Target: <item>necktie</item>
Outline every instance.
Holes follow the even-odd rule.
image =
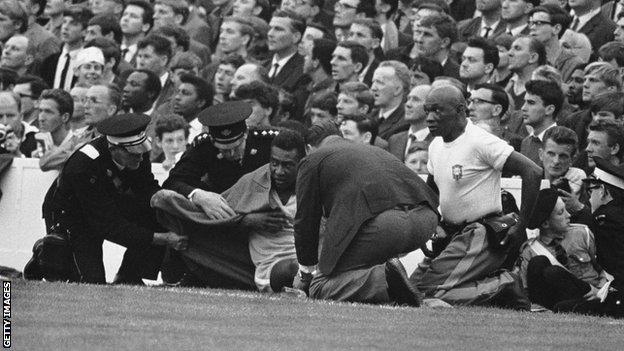
[[[510,28],[507,28],[506,33],[507,35],[512,36],[513,36],[513,34]]]
[[[58,89],[65,89],[65,83],[67,74],[69,69],[70,61],[70,57],[69,53],[66,53],[65,58],[65,64],[62,70]]]
[[[414,134],[409,134],[409,139],[411,143],[414,143],[416,140],[416,135]]]
[[[575,17],[570,28],[572,29],[570,30],[576,31],[580,28],[577,28],[579,24],[579,18],[575,16]]]
[[[279,65],[280,64],[276,63],[273,66],[273,71],[270,78],[273,79],[276,77],[278,71]]]
[[[128,48],[124,48],[126,49],[122,49],[121,52],[121,59],[125,60],[126,55],[128,52],[129,51]]]
[[[483,36],[484,38],[488,38],[491,30],[492,28],[488,26],[487,26],[483,29],[485,29],[485,34]]]
[[[567,254],[565,250],[560,243],[561,243],[561,239],[553,239],[550,245],[554,248],[555,252],[555,256],[558,261],[563,265],[566,266],[568,262],[568,258]]]

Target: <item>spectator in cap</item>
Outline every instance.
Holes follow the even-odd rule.
[[[88,87],[102,83],[103,83],[103,77],[105,61],[102,50],[96,47],[89,47],[81,50],[76,57],[74,65],[74,74],[77,78],[76,84]]]
[[[564,202],[559,198],[556,189],[548,188],[540,191],[527,225],[529,229],[538,230],[538,235],[524,244],[517,264],[524,287],[528,292],[528,296],[531,301],[552,310],[557,311],[570,300],[596,300],[601,298],[599,291],[607,282],[607,278],[597,262],[594,235],[585,224],[570,224],[570,214],[566,211]]]
[[[46,1],[38,0],[26,0],[21,2],[23,8],[26,12],[28,16],[28,27],[24,33],[29,39],[34,49],[35,56],[34,58],[36,67],[46,58],[51,55],[58,53],[62,44],[60,39],[52,33],[40,25],[37,20],[44,12],[46,5]]]
[[[142,0],[131,0],[126,3],[124,10],[119,23],[121,28],[122,34],[121,48],[122,58],[131,65],[135,66],[136,55],[138,50],[138,42],[146,36],[153,26],[153,8],[151,4]]]
[[[2,56],[0,59],[0,67],[11,69],[18,73],[20,76],[26,73],[31,67],[34,62],[35,52],[33,47],[29,38],[24,35],[18,34],[19,35],[14,35],[6,41],[2,50]]]
[[[131,70],[131,68],[125,61],[121,60],[121,53],[118,44],[111,39],[104,37],[97,37],[85,43],[85,48],[90,48],[92,47],[99,48],[102,52],[104,59],[104,66],[102,76],[102,82],[109,84],[121,84],[120,74],[129,70]]]
[[[52,185],[55,189],[43,204],[47,222],[55,225],[58,230],[71,231],[71,246],[76,267],[71,280],[89,283],[106,283],[102,254],[103,240],[109,240],[128,248],[114,281],[117,284],[143,284],[141,278],[156,279],[164,256],[163,245],[180,250],[186,249],[187,238],[165,230],[156,222],[154,211],[149,207],[149,199],[160,188],[151,171],[151,165],[147,156],[150,146],[145,134],[145,129],[150,120],[148,116],[137,114],[122,114],[110,118],[97,125],[102,136],[83,146],[68,161],[59,175],[61,181]]]
[[[122,108],[133,113],[143,113],[149,116],[155,109],[155,103],[161,91],[161,83],[158,76],[153,72],[149,70],[140,69],[136,69],[131,72],[126,81],[123,91],[123,95]]]
[[[92,14],[89,10],[81,6],[73,5],[65,9],[63,16],[63,23],[61,31],[61,40],[64,42],[60,53],[49,56],[43,60],[40,71],[43,79],[53,88],[59,88],[68,91],[73,87],[76,82],[76,76],[74,75],[75,61],[78,54],[83,47],[84,43],[84,34]]]

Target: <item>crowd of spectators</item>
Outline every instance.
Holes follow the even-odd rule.
[[[484,271],[471,266],[464,269],[477,272],[465,283],[476,284],[503,268],[496,295],[470,298],[450,292],[463,287],[439,282],[429,286],[420,281],[436,267],[451,270],[460,266],[420,266],[409,281],[428,298],[439,298],[451,304],[492,304],[517,308],[526,305],[500,302],[516,282],[531,301],[550,309],[596,311],[595,307],[577,301],[605,301],[607,294],[624,288],[624,206],[623,200],[624,116],[624,11],[619,1],[593,0],[547,1],[525,0],[154,0],[0,0],[0,153],[38,159],[42,171],[62,170],[70,157],[84,145],[103,137],[98,125],[114,116],[139,113],[150,117],[145,132],[150,143],[149,160],[172,172],[164,186],[190,199],[212,219],[225,219],[231,209],[211,213],[210,196],[196,190],[223,193],[248,173],[271,160],[270,178],[275,176],[273,167],[284,168],[323,145],[323,137],[337,135],[356,143],[384,150],[425,180],[440,199],[428,203],[448,227],[435,230],[434,258],[456,247],[453,235],[480,231],[467,225],[503,208],[510,194],[489,188],[488,196],[473,195],[483,184],[462,192],[444,183],[488,172],[504,177],[523,177],[522,208],[517,210],[522,234],[505,245],[505,254]],[[293,236],[269,247],[251,247],[254,263],[265,272],[254,277],[258,289],[268,291],[287,286],[304,287],[309,273],[317,279],[318,271],[293,253],[302,224],[293,202],[296,172],[277,177],[293,187],[277,187],[283,217],[291,226],[280,234]],[[198,273],[200,264],[169,250],[167,281],[191,285],[220,286],[209,272]],[[243,114],[246,145],[228,139],[228,121],[216,122],[216,113],[230,116],[233,124]],[[288,264],[276,265],[284,284],[275,284],[265,250],[288,251]],[[241,221],[255,235],[276,227],[271,216]],[[439,175],[449,153],[460,154],[474,149],[474,158]],[[322,298],[358,301],[359,294],[333,295],[314,281]],[[216,157],[199,166],[201,157],[191,152],[214,144]],[[551,286],[571,273],[581,282],[573,289]],[[556,190],[538,193],[532,171]],[[211,186],[201,187],[187,174],[195,172],[210,173],[201,180]],[[244,171],[220,168],[222,160],[239,163]],[[287,135],[270,146],[272,140],[286,129],[299,134]],[[332,276],[330,271],[319,273],[327,282]],[[324,215],[331,227],[333,211]],[[249,105],[248,111],[233,102]],[[460,203],[467,206],[451,213]],[[495,248],[483,246],[484,254]]]

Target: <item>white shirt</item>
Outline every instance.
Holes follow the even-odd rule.
[[[277,58],[277,54],[273,55],[273,58],[271,64],[271,66],[268,77],[273,77],[279,74],[286,63],[294,56],[296,52],[286,57],[279,60]],[[275,70],[275,66],[276,62],[278,65],[277,70]]]
[[[539,134],[536,137],[542,142],[543,142],[543,138],[545,134],[546,131],[556,126],[557,126],[556,122],[550,125]],[[531,127],[530,130],[530,136],[535,136],[533,131]],[[531,126],[526,126],[529,127]]]
[[[436,137],[429,146],[429,160],[427,166],[429,172],[433,177],[439,190],[440,212],[445,221],[456,224],[467,222],[472,222],[490,213],[502,211],[501,194],[501,172],[506,161],[514,149],[507,142],[468,122],[464,133],[452,142],[447,143],[440,137]]]
[[[359,81],[362,82],[363,82],[367,73],[371,66],[374,59],[363,69],[362,70],[359,75]]]
[[[67,91],[71,91],[71,84],[73,79],[74,73],[74,64],[76,57],[78,53],[83,47],[69,51],[66,45],[64,45],[57,64],[53,84],[53,88],[58,89],[62,89]],[[67,58],[67,54],[69,54],[70,63],[66,75],[64,85],[63,87],[60,87],[61,77],[63,69],[65,66]]]
[[[190,142],[194,140],[197,136],[203,132],[203,125],[199,122],[200,121],[196,118],[189,122],[190,127],[189,132],[189,136],[188,141]]]
[[[137,44],[133,44],[129,46],[121,46],[121,50],[122,52],[127,49],[127,51],[124,56],[123,58],[126,62],[130,63],[136,54],[138,49],[138,48]]]
[[[169,76],[169,72],[165,72],[164,74],[159,77],[161,85],[161,89],[164,88]]]
[[[415,136],[415,141],[423,141],[428,137],[430,132],[428,128],[424,128],[414,132],[411,126],[408,132],[408,136],[405,151],[405,155],[407,155],[412,143],[410,136],[413,135]]]
[[[599,8],[594,9],[587,13],[583,15],[579,16],[575,16],[575,18],[578,18],[578,24],[576,28],[576,32],[577,31],[583,28],[594,16],[598,15],[601,11],[601,7],[597,7]],[[571,22],[574,23],[574,22],[575,21]]]
[[[487,36],[491,38],[494,32],[498,26],[500,22],[500,20],[497,21],[491,25],[490,26],[486,25],[482,17],[480,31],[480,36],[485,36],[486,30],[487,32],[486,27],[488,27],[491,29],[490,30]]]

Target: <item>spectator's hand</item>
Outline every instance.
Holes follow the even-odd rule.
[[[219,194],[202,190],[198,190],[193,195],[191,201],[202,209],[211,220],[225,220],[234,217],[236,214],[229,206],[223,197]]]
[[[243,217],[241,221],[241,225],[248,228],[256,230],[264,230],[275,231],[280,230],[289,224],[289,218],[280,211],[272,211],[270,212],[263,212],[251,213],[247,214]]]
[[[596,300],[600,298],[597,295],[597,294],[599,290],[595,287],[592,285],[590,285],[590,291],[584,295],[584,299],[588,301]]]
[[[579,200],[578,196],[561,189],[557,189],[559,196],[565,204],[566,208],[566,210],[570,213],[576,213],[581,210],[583,209],[584,205]]]
[[[161,245],[170,247],[178,251],[185,251],[188,247],[188,237],[179,235],[173,232],[157,232],[154,235],[153,243],[157,245]]]
[[[293,288],[298,289],[305,292],[308,297],[309,295],[309,290],[313,276],[313,274],[311,273],[305,273],[301,271],[299,271],[295,276],[293,282]]]

